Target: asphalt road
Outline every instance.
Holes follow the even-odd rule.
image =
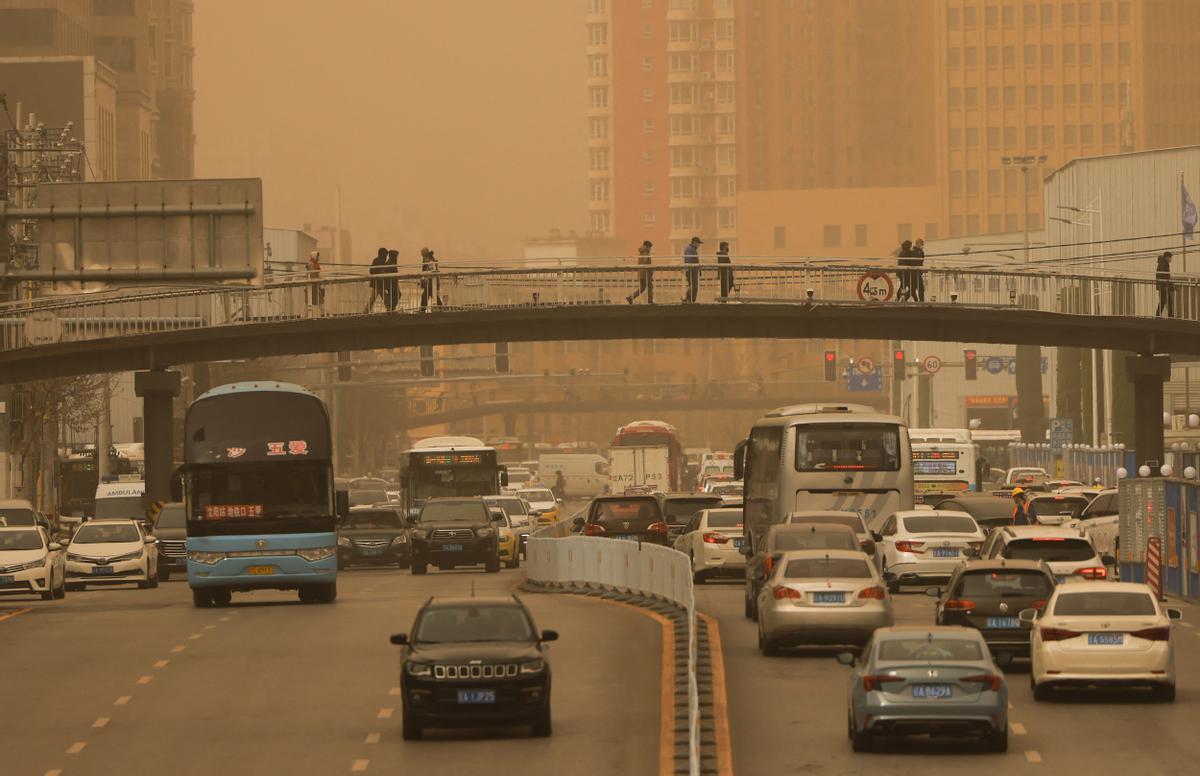
[[[233,607],[194,610],[186,583],[173,581],[154,590],[116,589],[70,593],[61,603],[0,598],[0,772],[5,776],[57,774],[270,774],[403,773],[574,774],[651,774],[657,771],[660,750],[661,624],[629,608],[571,596],[525,595],[539,628],[558,629],[562,639],[552,645],[554,733],[549,739],[530,739],[526,730],[434,734],[429,741],[402,742],[397,651],[387,640],[391,632],[408,631],[417,608],[431,594],[509,593],[522,579],[519,571],[490,575],[475,571],[433,572],[422,578],[397,570],[352,570],[339,576],[339,598],[333,606],[300,605],[293,593],[235,594]]]
[[[1158,704],[1137,695],[1083,691],[1060,695],[1051,703],[1034,703],[1029,686],[1027,664],[1020,660],[1006,672],[1011,699],[1009,752],[1005,755],[985,753],[975,745],[916,738],[896,743],[881,742],[871,754],[853,754],[846,733],[847,668],[833,660],[837,650],[802,650],[767,659],[757,651],[756,626],[744,617],[741,583],[719,582],[697,586],[697,607],[717,619],[721,632],[728,696],[734,770],[737,774],[871,774],[918,774],[925,776],[1008,773],[1087,774],[1091,773],[1194,774],[1200,770],[1200,736],[1195,735],[1200,713],[1200,608],[1184,605],[1185,620],[1175,628],[1178,699],[1172,704]],[[896,597],[897,624],[932,624],[934,601],[918,592],[905,593]]]

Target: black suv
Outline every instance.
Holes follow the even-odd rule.
[[[162,506],[154,523],[153,534],[158,540],[158,577],[160,581],[168,581],[174,572],[186,577],[187,565],[186,538],[186,516],[184,504],[179,502],[172,502]]]
[[[1016,656],[1028,657],[1030,648],[1030,624],[1019,619],[1018,613],[1026,608],[1042,609],[1055,588],[1055,575],[1043,560],[988,559],[968,561],[958,566],[944,588],[928,588],[927,594],[937,596],[936,625],[961,625],[979,630],[997,660],[1005,662]]]
[[[352,507],[339,529],[338,546],[338,569],[344,569],[352,565],[391,565],[407,569],[411,562],[411,544],[409,540],[409,531],[398,508],[380,506],[368,507]]]
[[[503,515],[493,517],[487,504],[480,498],[434,498],[426,501],[416,519],[410,519],[412,552],[412,573],[416,575],[425,574],[431,564],[445,571],[460,566],[484,564],[488,573],[500,572],[498,532],[495,522],[503,520]]]
[[[669,537],[673,539],[685,532],[684,528],[696,513],[702,510],[723,508],[726,502],[718,495],[712,494],[680,493],[658,494],[660,506],[669,528]]]
[[[420,739],[426,727],[458,727],[530,725],[532,735],[542,737],[551,735],[551,672],[544,644],[558,639],[556,631],[537,631],[532,617],[520,600],[515,597],[431,598],[417,613],[411,634],[392,634],[390,643],[402,646],[401,665],[401,686],[403,710],[402,735],[405,740]]]
[[[653,495],[605,496],[595,498],[586,509],[585,516],[574,517],[572,530],[580,531],[585,535],[630,540],[669,546],[668,528],[658,499]]]

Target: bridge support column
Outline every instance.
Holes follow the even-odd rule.
[[[1170,356],[1140,355],[1126,357],[1126,370],[1134,386],[1134,445],[1137,465],[1148,464],[1156,472],[1164,460],[1164,443],[1162,415],[1164,406],[1163,397],[1163,385],[1170,377],[1171,365]]]
[[[170,479],[174,469],[173,452],[173,399],[180,395],[180,372],[163,370],[135,372],[135,395],[143,399],[146,498],[148,502],[170,500]]]

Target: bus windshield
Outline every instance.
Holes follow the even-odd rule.
[[[796,446],[795,467],[797,471],[898,471],[900,467],[900,438],[897,426],[880,424],[815,424],[796,427]]]
[[[224,466],[198,468],[192,472],[192,485],[195,496],[191,499],[188,519],[195,521],[217,521],[247,519],[328,516],[332,511],[327,474],[328,464],[290,461],[285,463],[244,464],[236,467]]]

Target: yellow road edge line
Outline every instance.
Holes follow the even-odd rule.
[[[570,593],[576,598],[624,607],[658,621],[662,628],[662,683],[660,701],[660,714],[661,718],[660,735],[659,776],[673,776],[675,772],[675,704],[674,700],[675,676],[674,656],[675,652],[674,626],[670,619],[665,616],[634,604],[580,594]]]
[[[696,616],[703,619],[708,629],[713,698],[713,714],[717,761],[717,769],[719,776],[733,776],[731,735],[729,722],[726,680],[723,662],[722,642],[717,621],[707,614],[697,611]]]
[[[28,607],[13,611],[0,615],[0,622],[20,615],[28,612],[32,611],[32,607]]]

